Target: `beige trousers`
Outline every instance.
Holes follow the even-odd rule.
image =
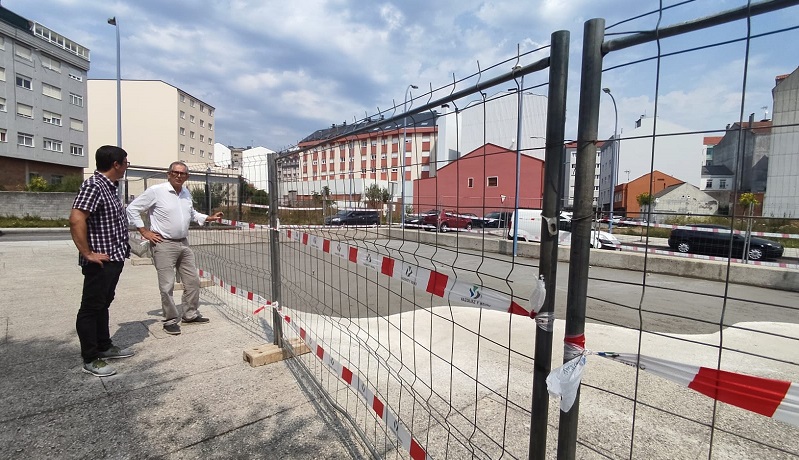
[[[193,252],[190,247],[187,238],[179,241],[167,240],[153,246],[153,262],[156,267],[165,325],[171,325],[179,322],[181,317],[186,320],[191,320],[198,316],[200,282]],[[181,303],[182,313],[177,307],[173,298],[176,270],[179,274],[184,287]]]

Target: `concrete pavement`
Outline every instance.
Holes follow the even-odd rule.
[[[77,254],[71,241],[43,241],[35,242],[0,242],[0,277],[3,295],[0,304],[0,403],[0,458],[22,459],[59,458],[368,458],[366,449],[315,390],[294,376],[298,366],[289,361],[254,368],[242,360],[243,349],[265,343],[263,336],[241,327],[205,295],[200,311],[212,321],[205,325],[184,325],[181,336],[169,336],[162,331],[155,271],[152,266],[125,266],[111,311],[111,331],[115,345],[134,348],[135,357],[112,361],[119,374],[101,379],[82,372],[79,345],[74,324],[80,299],[82,278],[77,262]]]

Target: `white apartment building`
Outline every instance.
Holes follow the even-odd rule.
[[[577,146],[577,142],[570,142],[565,145],[564,168],[564,178],[562,204],[562,208],[569,208],[573,206],[575,193],[575,181]],[[604,144],[603,140],[596,143],[596,149],[593,194],[593,198],[594,206],[598,202],[599,194],[600,162],[600,157],[601,149]]]
[[[766,191],[763,206],[763,215],[770,217],[786,217],[795,218],[799,217],[799,152],[799,68],[789,75],[783,75],[777,78],[777,86],[772,90],[773,100],[772,136],[768,161],[768,169]]]
[[[164,168],[174,161],[180,160],[192,165],[214,165],[215,108],[209,104],[168,83],[158,80],[121,80],[122,120],[122,146],[128,153],[133,166]],[[88,83],[89,111],[89,149],[95,149],[102,145],[117,145],[117,81],[113,79],[90,79]]]
[[[703,148],[703,133],[680,134],[676,133],[690,133],[689,129],[659,118],[657,120],[657,132],[655,132],[655,118],[642,116],[636,121],[634,130],[619,136],[618,158],[616,185],[623,183],[627,176],[635,178],[649,174],[651,170],[656,170],[698,187],[700,183],[702,167],[705,163],[705,155]],[[612,162],[614,147],[613,136],[602,146],[600,155],[599,190],[598,202],[602,209],[608,209],[610,203]],[[653,148],[653,135],[655,136]]]
[[[65,176],[82,174],[84,168],[93,163],[93,151],[87,148],[86,76],[90,65],[90,53],[88,49],[34,21],[28,20],[0,6],[0,186],[10,190],[23,188],[34,176],[41,176],[52,184],[59,183]]]

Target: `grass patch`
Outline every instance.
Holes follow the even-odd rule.
[[[25,216],[27,217],[5,216],[0,218],[0,228],[53,228],[62,227],[67,228],[69,227],[69,223],[68,219],[44,219],[37,217]]]

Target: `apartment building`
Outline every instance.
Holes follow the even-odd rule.
[[[565,151],[564,162],[564,168],[562,196],[562,207],[569,210],[574,204],[575,191],[577,142],[567,142],[564,147]],[[598,201],[599,195],[600,161],[600,156],[601,150],[605,141],[598,141],[595,143],[596,149],[593,191],[593,199],[595,206]]]
[[[180,160],[192,165],[213,165],[215,108],[209,104],[168,83],[158,80],[121,80],[122,147],[128,152],[132,165],[147,167],[165,167],[174,161]],[[106,144],[116,145],[117,133],[117,81],[113,79],[90,79],[88,83],[88,95],[90,102],[88,116],[90,127],[88,142],[90,150]]]
[[[435,152],[437,139],[436,112],[426,112],[407,119],[406,123],[384,123],[368,121],[354,125],[333,125],[329,128],[319,130],[299,142],[300,151],[296,153],[298,160],[299,178],[280,183],[281,198],[285,201],[291,196],[305,197],[322,191],[325,186],[330,192],[331,199],[338,201],[344,206],[351,206],[362,201],[364,191],[373,183],[392,192],[394,197],[400,196],[402,187],[401,156],[405,150],[405,197],[409,206],[413,191],[413,181],[431,176],[431,152]],[[365,125],[374,125],[372,129],[363,132]],[[400,145],[405,137],[405,146]]]
[[[40,176],[53,184],[59,183],[65,176],[80,174],[91,162],[87,134],[86,76],[90,66],[90,50],[36,22],[22,17],[0,6],[0,188],[8,190],[22,190],[32,177]]]

